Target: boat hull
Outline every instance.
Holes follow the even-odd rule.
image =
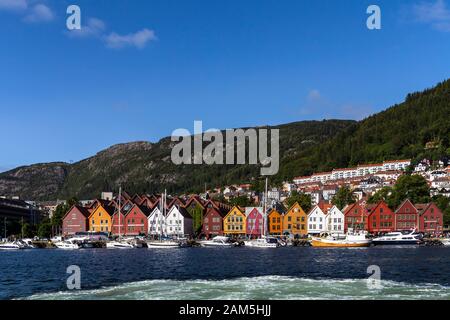
[[[147,246],[149,249],[165,249],[178,248],[181,246],[177,243],[173,242],[149,242],[148,241]]]
[[[368,247],[372,244],[370,240],[360,241],[344,241],[346,240],[341,241],[337,240],[337,241],[328,240],[316,239],[312,239],[310,244],[314,247],[338,248],[347,248],[364,247]]]
[[[374,240],[372,243],[375,245],[419,245],[421,241],[417,240],[412,240],[414,241],[408,240],[391,240],[393,241],[385,240]]]

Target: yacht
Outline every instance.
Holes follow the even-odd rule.
[[[147,241],[147,247],[150,248],[162,248],[160,249],[167,248],[178,248],[180,247],[180,243],[177,241],[171,239],[165,238],[160,239],[162,240],[157,240]]]
[[[127,249],[134,248],[134,246],[126,242],[122,241],[111,241],[106,243],[106,248],[113,249]]]
[[[210,240],[206,240],[200,241],[201,246],[208,247],[230,247],[235,245],[231,242],[229,237],[223,236],[217,236]]]
[[[63,241],[59,241],[54,243],[55,246],[59,249],[65,249],[69,250],[76,249],[80,249],[80,245],[76,242],[72,240],[67,240]]]
[[[376,245],[416,245],[421,243],[421,234],[418,233],[414,230],[410,232],[394,232],[388,233],[383,236],[379,237],[373,239],[373,244]]]
[[[369,247],[372,242],[372,240],[366,238],[367,232],[354,232],[350,228],[346,235],[333,234],[325,238],[313,237],[310,244],[314,247],[341,247],[345,248],[345,247],[349,248],[356,247]]]
[[[23,246],[15,242],[6,242],[4,243],[0,243],[0,250],[14,250],[23,249]]]
[[[163,231],[163,222],[162,217],[159,222],[161,227],[160,230],[159,235],[159,239],[157,240],[151,240],[147,241],[147,247],[150,249],[158,248],[159,249],[163,249],[180,248],[180,241],[177,241],[171,238],[165,237]],[[166,203],[166,199],[167,191],[165,190],[163,195],[162,195],[160,199],[160,203],[159,207],[162,214],[160,215],[163,217],[167,214],[165,213]]]
[[[276,248],[280,246],[278,239],[274,237],[262,236],[262,237],[255,240],[244,241],[246,247],[266,248]]]

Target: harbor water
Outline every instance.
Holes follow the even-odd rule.
[[[9,251],[0,252],[0,299],[222,299],[411,299],[450,299],[450,247],[388,246],[384,247],[330,249],[306,247],[290,247],[274,249],[240,248],[187,248],[165,249],[88,249],[74,250],[44,249]],[[68,290],[66,281],[68,277],[67,268],[72,265],[79,266],[81,290]],[[377,266],[380,271],[380,282],[376,288],[369,285],[368,266]]]

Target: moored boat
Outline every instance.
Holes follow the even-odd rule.
[[[442,238],[444,239],[440,239],[441,243],[445,246],[450,246],[450,238]]]
[[[76,242],[72,240],[66,240],[64,241],[59,241],[54,243],[55,246],[59,249],[65,249],[70,250],[75,249],[79,249],[81,248],[79,244]]]
[[[25,248],[17,243],[11,242],[6,242],[4,243],[0,243],[0,250],[17,250]]]
[[[147,247],[150,248],[168,249],[173,248],[178,248],[180,247],[180,243],[174,240],[168,239],[160,239],[162,240],[148,241],[147,243]]]
[[[350,230],[348,233],[343,236],[341,235],[331,235],[325,238],[313,237],[310,244],[314,247],[340,247],[344,248],[363,247],[369,247],[373,241],[370,239],[366,239],[366,232],[355,233]]]
[[[206,240],[200,241],[200,245],[206,247],[229,247],[234,246],[229,237],[223,236],[217,236],[210,240]]]
[[[106,248],[111,249],[130,249],[134,248],[134,246],[124,241],[111,241],[106,243]]]
[[[274,237],[262,236],[261,238],[253,240],[246,241],[244,242],[246,247],[265,248],[276,248],[280,246],[278,239]]]
[[[417,233],[415,229],[414,231],[410,232],[394,232],[388,233],[383,236],[375,238],[372,241],[374,245],[417,245],[422,242],[421,238],[421,234]]]

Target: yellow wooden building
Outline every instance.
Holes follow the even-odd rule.
[[[268,215],[269,234],[274,235],[282,235],[283,231],[283,215],[273,208]]]
[[[246,233],[246,216],[243,210],[236,206],[234,206],[223,219],[224,230],[224,234],[229,235],[245,235]]]
[[[104,204],[99,204],[92,212],[89,218],[89,230],[95,232],[105,232],[110,233],[112,228],[112,217],[114,213],[115,208],[113,206],[109,206]]]
[[[288,233],[290,234],[303,236],[308,234],[307,225],[307,215],[298,203],[296,202],[287,212],[284,216],[283,221],[283,234]]]

